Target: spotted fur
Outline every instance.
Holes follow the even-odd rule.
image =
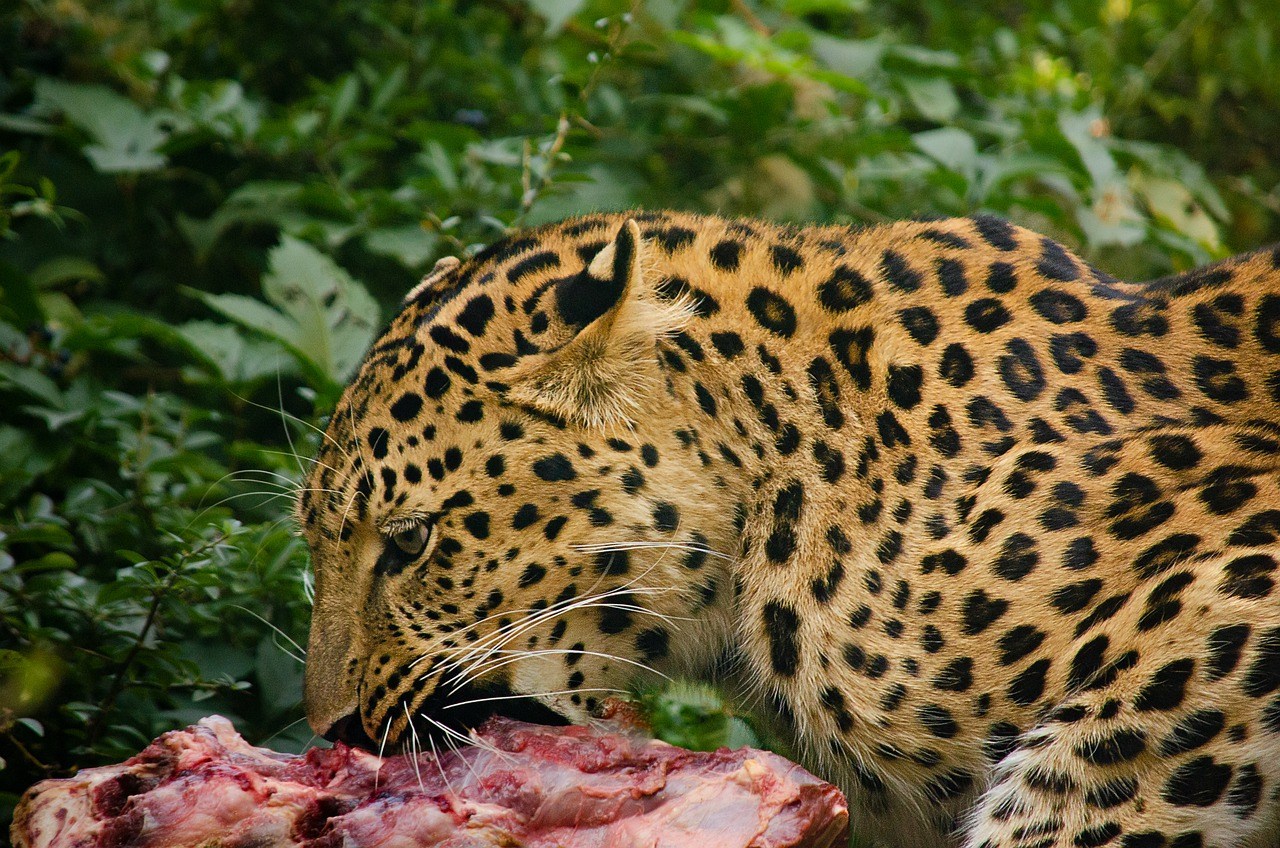
[[[1280,800],[1280,251],[1255,253],[1151,284],[1121,283],[1091,268],[1051,240],[990,217],[867,228],[794,228],[673,213],[588,216],[517,234],[462,262],[445,262],[409,297],[343,397],[298,507],[315,562],[317,591],[307,674],[308,712],[315,729],[372,743],[404,737],[412,719],[461,729],[493,709],[549,720],[588,721],[603,695],[653,672],[722,680],[790,738],[806,764],[849,790],[860,830],[891,845],[1186,847],[1273,844]]]

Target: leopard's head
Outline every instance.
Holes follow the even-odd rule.
[[[309,719],[317,733],[369,745],[406,743],[413,734],[448,736],[496,712],[548,722],[584,722],[604,697],[647,674],[689,671],[710,661],[729,630],[731,588],[722,552],[732,549],[733,511],[721,481],[710,480],[688,450],[681,400],[658,363],[657,341],[685,323],[691,305],[658,291],[662,278],[633,219],[599,216],[512,237],[463,262],[444,259],[410,296],[342,395],[297,507],[313,559],[316,591],[306,670],[305,700]]]

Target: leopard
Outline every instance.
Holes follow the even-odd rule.
[[[666,210],[591,214],[516,232],[466,258],[444,257],[407,296],[336,405],[296,506],[314,567],[314,602],[304,681],[305,711],[316,734],[377,750],[419,739],[457,744],[492,714],[559,725],[595,722],[614,696],[668,677],[718,685],[806,767],[845,790],[859,844],[985,848],[1180,848],[1277,844],[1280,812],[1280,248],[1260,250],[1145,283],[1123,282],[1095,268],[1055,240],[989,214],[877,224],[795,226]]]

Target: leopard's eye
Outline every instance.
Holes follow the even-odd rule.
[[[427,523],[420,523],[396,532],[391,536],[391,540],[403,555],[413,558],[420,556],[426,547],[431,535],[431,525]]]

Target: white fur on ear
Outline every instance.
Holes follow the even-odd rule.
[[[408,303],[416,299],[425,292],[429,290],[451,271],[461,263],[457,257],[447,256],[437,260],[431,271],[422,277],[419,283],[405,295],[403,302]]]
[[[655,275],[645,267],[648,255],[636,221],[629,219],[622,225],[613,241],[598,252],[586,269],[589,276],[622,291],[614,304],[581,330],[571,341],[545,357],[535,357],[514,373],[509,397],[566,419],[599,428],[624,427],[633,421],[648,394],[662,389],[657,359],[657,340],[683,328],[695,312],[687,299],[662,300],[654,293]]]

